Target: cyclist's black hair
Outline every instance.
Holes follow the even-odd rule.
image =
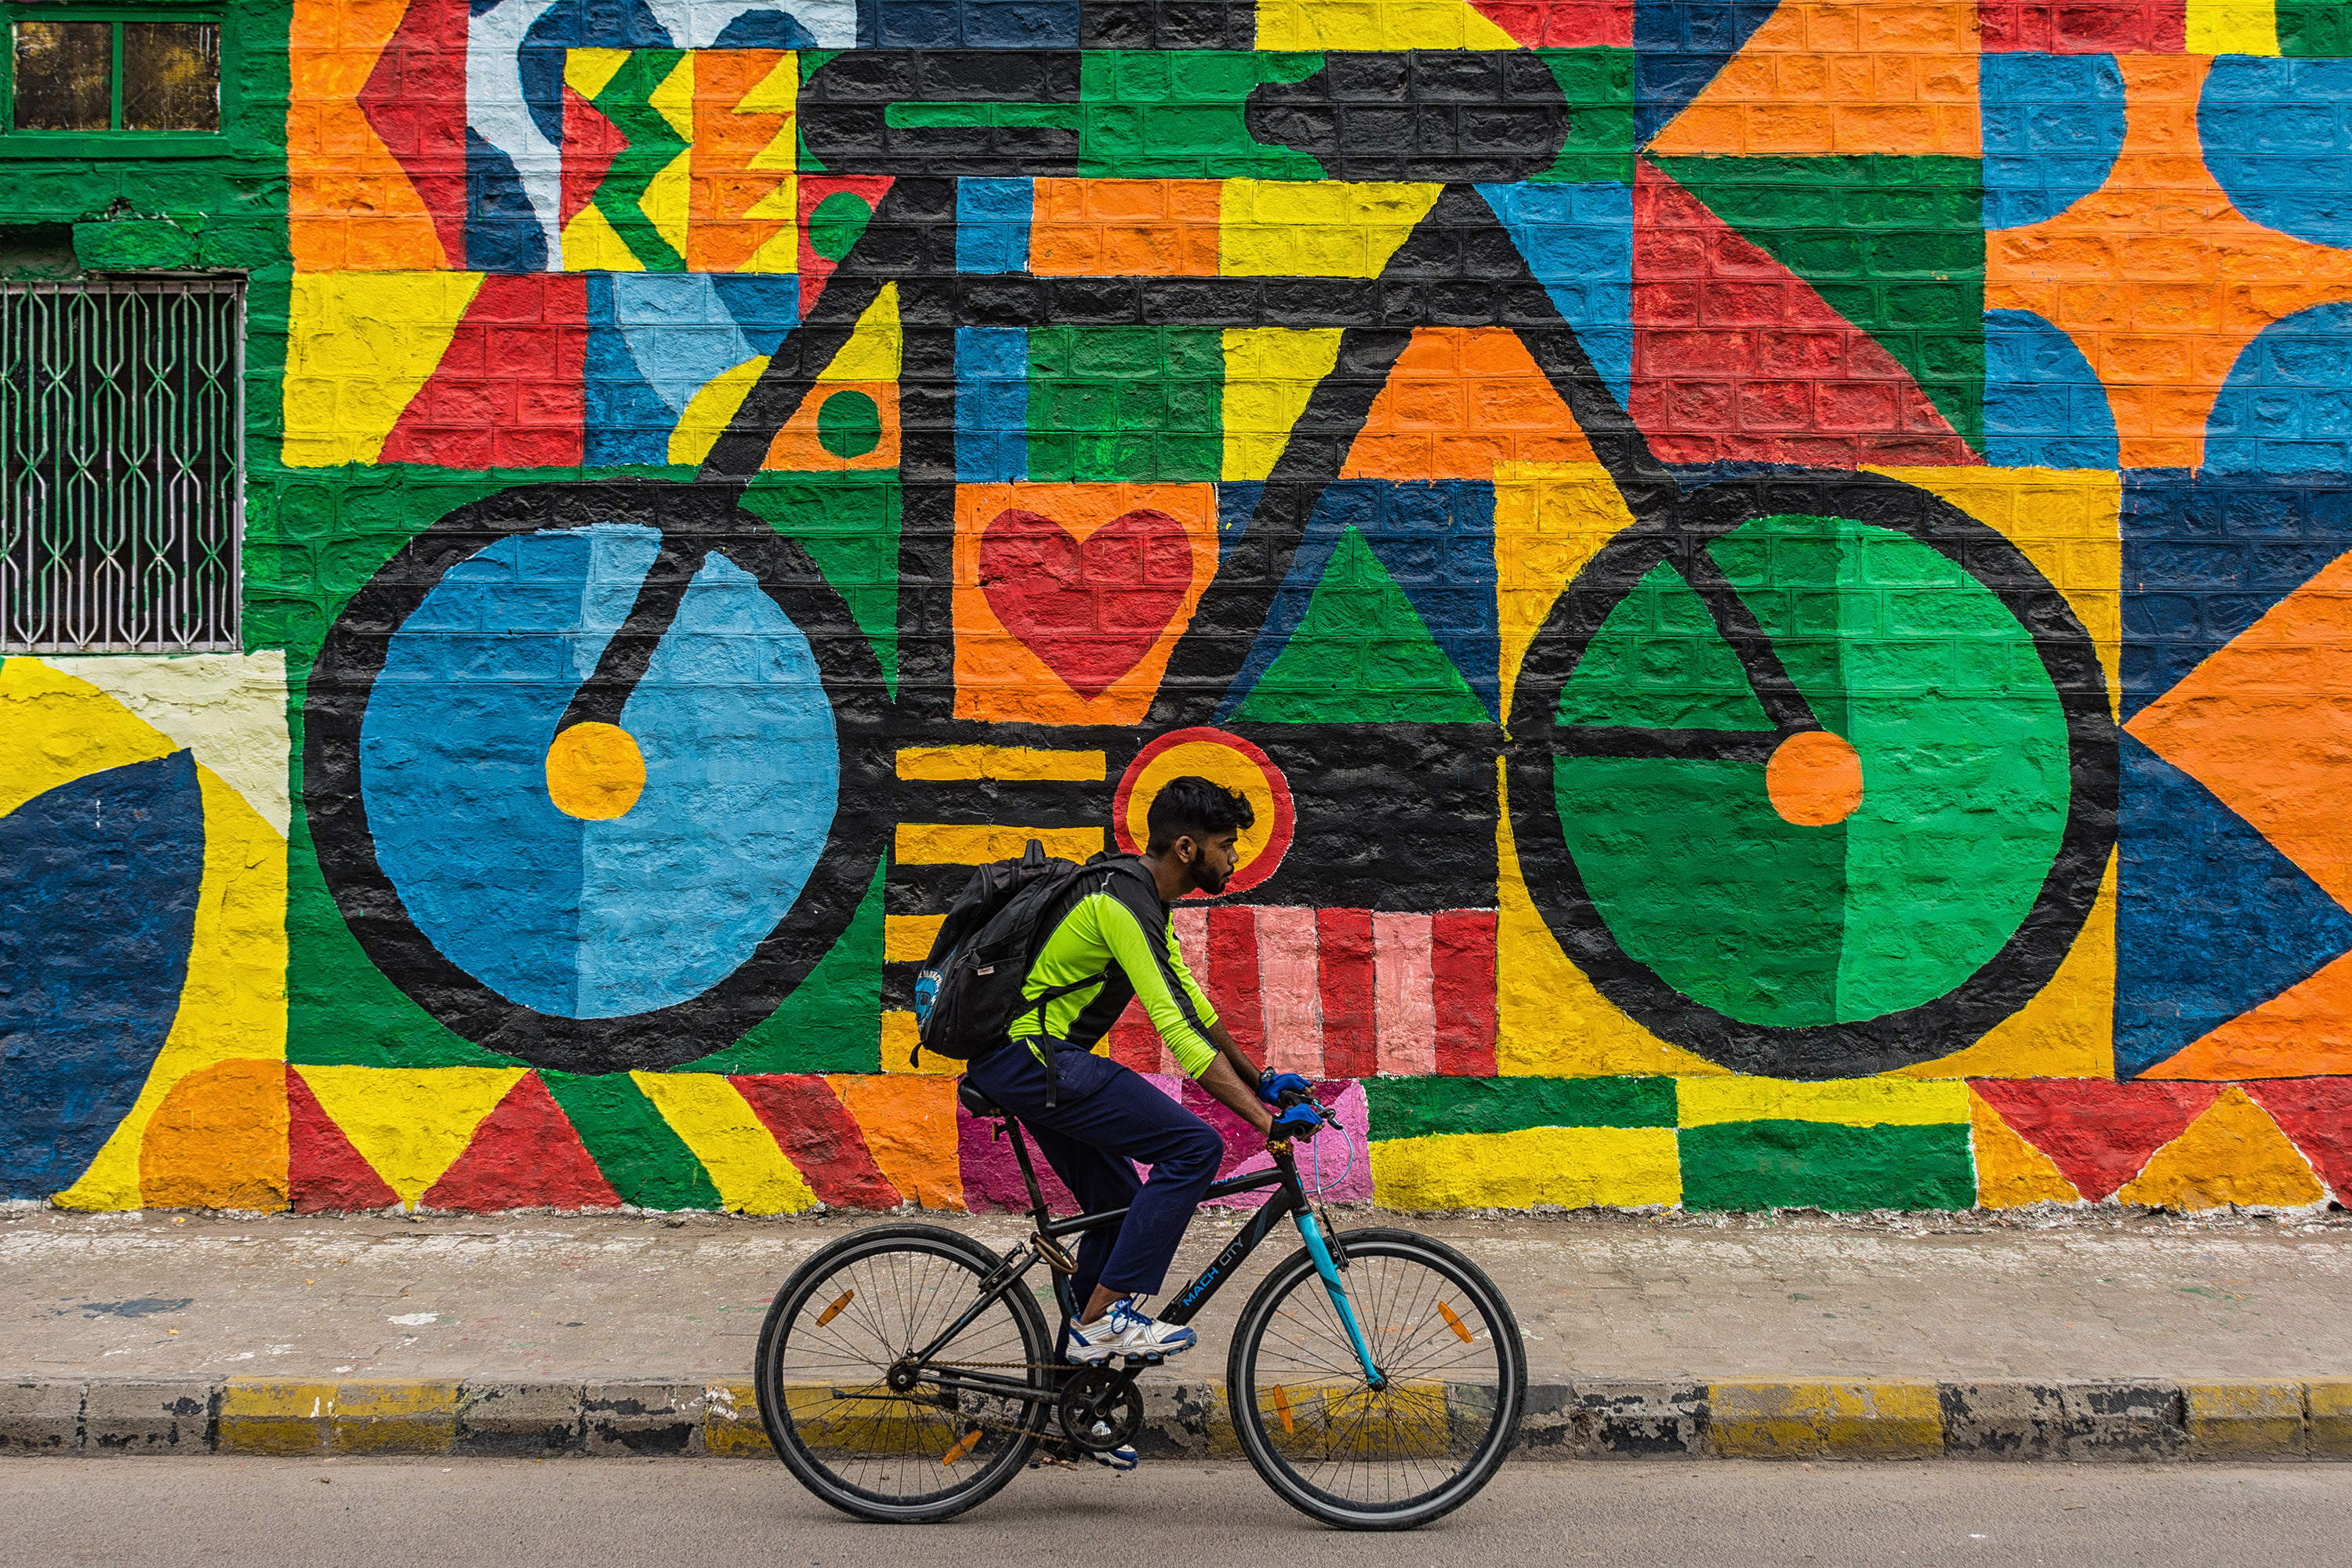
[[[1203,837],[1232,829],[1244,829],[1254,825],[1255,812],[1246,797],[1196,774],[1174,778],[1156,794],[1148,811],[1149,847],[1154,853],[1167,848],[1178,837],[1189,833]]]

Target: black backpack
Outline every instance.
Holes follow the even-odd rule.
[[[1062,913],[1087,889],[1081,883],[1095,872],[1118,873],[1132,865],[1127,857],[1098,857],[1085,866],[1045,855],[1041,842],[1032,839],[1021,858],[1001,860],[977,868],[950,909],[919,973],[916,994],[919,1037],[908,1065],[916,1065],[923,1049],[953,1059],[977,1059],[1006,1043],[1010,1026],[1021,1011],[1042,1010],[1048,1002],[1104,982],[1108,971],[1023,1001],[1023,982]],[[1048,1078],[1056,1078],[1049,1054]]]

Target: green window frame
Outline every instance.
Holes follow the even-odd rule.
[[[221,5],[83,5],[47,0],[0,2],[0,151],[10,156],[142,157],[219,154],[225,152],[236,103],[236,30]],[[123,129],[124,25],[133,23],[208,24],[218,29],[218,128],[211,131],[146,131]],[[16,129],[16,26],[21,22],[104,23],[111,26],[110,73],[110,128],[104,131]]]

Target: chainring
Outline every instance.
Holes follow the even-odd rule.
[[[1132,1446],[1141,1428],[1144,1413],[1142,1401],[1131,1377],[1123,1377],[1103,1367],[1091,1367],[1076,1373],[1064,1387],[1055,1408],[1063,1433],[1075,1446],[1089,1453],[1100,1454]]]

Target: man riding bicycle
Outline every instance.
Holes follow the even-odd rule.
[[[1274,1110],[1282,1094],[1312,1089],[1301,1075],[1260,1070],[1233,1039],[1183,962],[1172,927],[1171,905],[1188,892],[1221,893],[1235,870],[1237,834],[1255,821],[1248,801],[1204,778],[1186,775],[1168,783],[1150,805],[1147,845],[1141,856],[1098,856],[1059,915],[1023,984],[1024,1002],[1098,976],[1103,978],[1021,1012],[1010,1030],[1011,1044],[971,1061],[966,1078],[997,1105],[1019,1117],[1084,1210],[1129,1209],[1120,1226],[1087,1232],[1077,1253],[1072,1299],[1084,1302],[1064,1347],[1069,1361],[1097,1363],[1118,1355],[1175,1354],[1195,1344],[1192,1328],[1159,1323],[1140,1310],[1139,1300],[1159,1291],[1181,1236],[1219,1166],[1224,1142],[1212,1127],[1139,1074],[1093,1049],[1136,998],[1182,1069],[1268,1139],[1311,1137],[1322,1122],[1308,1105]],[[1138,1182],[1130,1160],[1150,1165],[1150,1180]]]

